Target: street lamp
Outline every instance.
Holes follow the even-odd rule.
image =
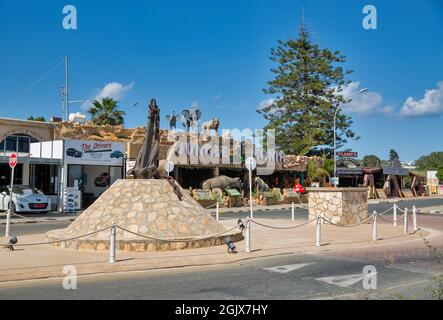
[[[336,173],[337,169],[336,164],[336,120],[338,112],[340,109],[340,105],[335,109],[334,116],[334,129],[333,127],[334,135],[334,186],[337,187],[338,187],[337,175]],[[360,89],[358,93],[361,94],[366,92],[369,90],[366,88]]]

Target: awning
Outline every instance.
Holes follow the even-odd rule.
[[[390,167],[386,167],[384,168],[383,169],[383,174],[386,175],[407,176],[409,176],[409,169],[401,168]]]
[[[348,176],[363,175],[363,170],[360,168],[337,168],[337,175],[340,176]]]

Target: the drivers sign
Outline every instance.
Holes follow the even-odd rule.
[[[9,158],[9,166],[14,169],[17,164],[17,154],[13,153],[12,153]]]

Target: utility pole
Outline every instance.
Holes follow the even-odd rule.
[[[68,121],[69,117],[69,95],[68,78],[69,74],[68,63],[68,56],[65,56],[65,121]]]

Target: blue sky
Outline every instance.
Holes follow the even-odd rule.
[[[68,55],[70,60],[70,99],[89,99],[109,93],[119,98],[121,108],[127,112],[126,126],[145,125],[146,103],[155,96],[162,111],[162,127],[167,126],[164,116],[173,110],[180,111],[196,103],[203,112],[204,120],[219,116],[223,128],[261,128],[266,122],[255,110],[270,97],[261,92],[271,78],[269,52],[277,41],[297,36],[301,20],[301,11],[304,6],[306,26],[313,40],[321,46],[340,51],[347,56],[346,67],[355,71],[348,79],[355,81],[346,91],[355,101],[344,108],[354,119],[353,128],[362,138],[345,146],[362,154],[375,154],[386,159],[389,149],[395,148],[403,160],[414,160],[421,155],[443,149],[442,121],[443,105],[443,49],[443,1],[435,0],[419,1],[281,0],[98,1],[14,1],[0,0],[0,117],[26,118],[30,115],[61,116],[59,91],[64,82],[64,67],[60,65],[42,81],[21,97],[21,93]],[[78,30],[64,30],[62,8],[68,4],[75,5],[78,11]],[[377,30],[366,30],[362,28],[363,8],[367,3],[377,7]],[[71,106],[71,111],[84,111],[81,104]],[[368,88],[369,92],[361,95],[355,94],[360,88]],[[131,107],[138,101],[138,107]]]

